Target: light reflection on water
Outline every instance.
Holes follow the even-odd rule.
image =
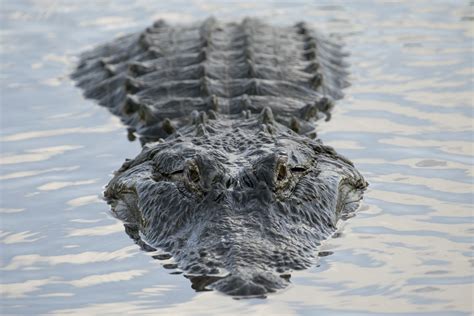
[[[149,0],[104,2],[96,1],[5,1],[1,7],[2,41],[0,66],[1,94],[1,232],[1,314],[29,314],[48,313],[61,315],[130,314],[307,314],[402,313],[436,315],[472,313],[473,277],[473,115],[472,48],[474,29],[472,8],[467,1],[350,1],[235,2],[199,1],[158,4]],[[302,19],[312,23],[323,32],[337,34],[344,39],[350,52],[352,85],[336,108],[332,121],[320,124],[321,138],[353,160],[371,183],[358,216],[340,225],[338,236],[326,242],[321,249],[331,255],[322,257],[312,269],[292,274],[292,287],[264,300],[234,300],[213,292],[195,293],[184,277],[169,274],[159,263],[133,245],[117,222],[106,214],[107,206],[99,196],[111,174],[125,159],[138,154],[139,144],[126,142],[125,129],[103,109],[82,98],[67,76],[78,53],[89,47],[126,32],[147,27],[155,18],[164,18],[173,23],[200,20],[211,14],[219,18],[238,19],[247,15],[258,15],[277,23],[289,24]]]

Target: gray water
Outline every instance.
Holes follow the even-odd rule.
[[[0,252],[1,314],[114,315],[126,314],[187,315],[231,314],[266,315],[351,315],[374,314],[466,315],[473,313],[473,96],[473,50],[474,22],[473,4],[466,1],[241,1],[237,2],[213,1],[107,1],[1,0],[1,84],[1,167]],[[262,17],[275,24],[290,24],[304,19],[325,34],[333,33],[345,42],[350,53],[352,86],[346,90],[346,98],[337,104],[332,121],[320,123],[321,139],[355,162],[370,184],[357,217],[340,224],[338,236],[325,242],[320,249],[326,253],[313,268],[292,274],[290,287],[265,299],[236,300],[214,292],[194,292],[186,278],[162,267],[161,263],[138,249],[123,231],[122,225],[107,214],[108,207],[100,198],[103,187],[125,158],[132,158],[140,151],[138,142],[127,142],[124,126],[104,109],[83,98],[68,77],[80,52],[119,35],[142,29],[159,17],[175,24],[201,20],[212,14],[226,20],[236,20],[248,15]]]

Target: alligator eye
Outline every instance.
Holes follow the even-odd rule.
[[[282,181],[287,178],[288,174],[286,165],[282,164],[281,163],[278,167],[277,174],[277,181]]]
[[[285,188],[289,181],[290,176],[289,171],[287,165],[287,157],[285,156],[281,156],[283,157],[279,157],[276,163],[274,180],[275,179],[276,180],[275,187],[277,189],[281,189]]]
[[[186,195],[189,193],[193,194],[197,196],[201,196],[204,192],[201,186],[201,174],[198,166],[195,160],[191,159],[186,162],[184,177],[183,181],[181,183],[187,192],[182,193]]]
[[[191,182],[195,183],[199,182],[200,178],[198,171],[199,170],[194,169],[190,169],[188,172],[188,177]]]
[[[200,180],[200,174],[199,169],[195,161],[193,160],[192,160],[187,163],[186,174],[188,182],[192,184],[198,184]]]

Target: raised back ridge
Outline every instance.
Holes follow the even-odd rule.
[[[72,76],[83,89],[86,97],[94,99],[120,117],[132,129],[149,140],[164,138],[192,120],[191,113],[195,111],[212,112],[209,117],[243,118],[241,113],[245,111],[246,115],[262,112],[264,108],[270,108],[276,120],[301,134],[314,135],[315,121],[325,116],[328,120],[334,101],[343,97],[342,89],[347,86],[347,67],[343,60],[345,56],[342,47],[317,33],[304,23],[286,27],[276,27],[268,25],[257,19],[246,18],[240,23],[221,23],[212,17],[201,23],[185,26],[169,26],[161,19],[139,34],[132,34],[122,37],[83,54],[79,65]]]

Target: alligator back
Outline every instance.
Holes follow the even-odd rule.
[[[342,90],[347,84],[347,74],[343,60],[345,55],[340,46],[312,30],[303,22],[289,27],[273,27],[255,19],[245,19],[240,23],[221,23],[210,17],[201,24],[172,27],[160,20],[141,33],[127,35],[83,54],[79,65],[72,76],[85,91],[85,96],[96,100],[122,119],[125,124],[140,135],[143,143],[166,137],[198,115],[218,116],[223,114],[228,118],[236,118],[253,113],[261,112],[263,108],[270,107],[277,120],[299,133],[315,137],[315,121],[323,117],[329,119],[334,100],[342,97]]]

